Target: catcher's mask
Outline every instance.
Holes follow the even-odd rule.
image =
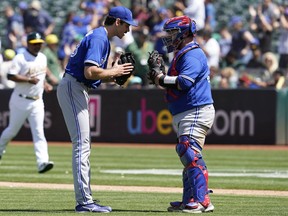
[[[175,17],[168,20],[166,22],[164,25],[163,29],[166,33],[166,37],[165,35],[162,39],[167,49],[168,54],[169,53],[177,49],[183,39],[191,35],[195,35],[197,31],[196,28],[196,22],[188,17],[189,16],[182,16],[178,17]]]

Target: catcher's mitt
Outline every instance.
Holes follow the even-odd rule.
[[[155,78],[160,74],[165,74],[165,68],[164,61],[161,54],[159,54],[159,52],[155,50],[151,54],[149,51],[149,57],[147,62],[149,67],[149,70],[147,74],[147,78],[153,83],[151,84],[155,84]]]
[[[122,53],[118,62],[118,64],[132,63],[135,69],[135,60],[132,54],[133,53]],[[129,74],[117,77],[115,77],[115,81],[119,86],[120,84],[120,86],[124,84],[133,73],[135,71],[131,71],[131,73],[129,73]]]

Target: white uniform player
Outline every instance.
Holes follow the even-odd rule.
[[[52,86],[51,86],[45,82],[47,67],[47,60],[45,55],[39,51],[44,41],[39,33],[34,32],[27,35],[27,41],[28,47],[24,52],[15,56],[10,70],[8,75],[8,79],[15,81],[16,85],[10,98],[9,104],[10,114],[9,125],[2,133],[0,139],[0,159],[1,159],[7,145],[18,133],[27,118],[28,120],[32,134],[37,164],[39,173],[43,173],[53,168],[53,162],[49,161],[48,148],[47,142],[44,133],[44,104],[42,98],[45,85],[45,90],[52,90]]]

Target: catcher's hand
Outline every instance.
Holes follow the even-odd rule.
[[[148,80],[150,80],[152,84],[155,84],[155,78],[160,74],[165,74],[165,68],[164,61],[161,54],[159,54],[159,52],[155,50],[151,54],[149,51],[149,57],[147,62],[149,67],[149,72],[148,70],[147,76]]]
[[[135,60],[132,54],[133,53],[122,53],[120,56],[120,58],[118,62],[118,64],[132,63],[132,64],[135,69]],[[121,86],[122,85],[127,81],[129,77],[133,74],[134,70],[129,73],[129,74],[117,77],[115,77],[115,82],[119,85]]]

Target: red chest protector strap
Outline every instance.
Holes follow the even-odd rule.
[[[197,43],[192,43],[194,44],[190,44],[185,47],[176,54],[172,61],[172,66],[170,70],[168,71],[168,75],[171,76],[178,76],[179,73],[178,73],[176,69],[176,65],[177,61],[181,58],[180,57],[189,51],[197,48],[201,48],[200,47]]]
[[[172,65],[170,69],[167,74],[169,76],[178,76],[179,74],[179,73],[176,69],[176,64],[180,57],[189,51],[200,47],[197,43],[194,43],[190,44],[185,47],[176,54],[172,61]],[[175,90],[171,89],[167,89],[166,92],[166,100],[168,101],[175,100],[179,97],[181,92],[177,91],[177,93]]]

